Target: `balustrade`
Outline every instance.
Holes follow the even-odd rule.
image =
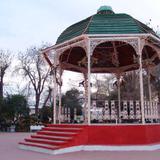
[[[97,101],[92,101],[91,114],[91,123],[113,123],[119,120],[119,123],[141,123],[141,106],[140,101],[136,100],[136,101],[131,100],[127,101],[128,100],[121,101],[121,103],[120,110],[119,109],[118,102],[114,100],[109,101],[105,100],[103,104],[104,104],[104,106],[98,107],[97,105]],[[158,112],[158,103],[153,101],[152,102],[146,101],[144,101],[144,111],[145,119],[146,123],[156,122],[160,121],[160,116]],[[62,109],[62,123],[69,123],[71,122],[70,115],[70,108],[65,107],[63,108]],[[76,122],[78,117],[77,114],[77,109],[75,108],[73,112],[74,116],[73,120]],[[81,117],[81,123],[83,120],[82,115]]]

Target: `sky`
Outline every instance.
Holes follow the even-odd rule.
[[[41,45],[42,42],[46,42],[50,43],[54,45],[57,39],[61,32],[69,26],[96,13],[98,8],[103,5],[108,5],[112,7],[115,13],[126,13],[141,21],[146,24],[151,20],[151,27],[157,30],[157,26],[160,25],[160,0],[78,0],[17,0],[0,0],[0,49],[8,49],[13,53],[11,54],[16,54],[21,51],[24,51],[31,46],[36,45]],[[6,77],[6,82],[11,78]],[[64,76],[67,77],[67,74]]]
[[[70,25],[83,19],[95,13],[101,5],[110,5],[116,13],[125,13],[129,14],[145,23],[149,22],[150,19],[152,19],[152,26],[155,27],[160,24],[159,20],[160,16],[160,0],[78,0],[32,0],[0,0],[0,48],[9,49],[15,53],[26,49],[33,45],[39,45],[43,42],[48,42],[55,45],[56,40],[60,34],[64,29]]]

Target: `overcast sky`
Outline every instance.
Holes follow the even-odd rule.
[[[160,0],[0,0],[0,48],[6,48],[11,50],[15,52],[25,49],[32,45],[38,45],[42,42],[49,42],[54,44],[57,38],[64,29],[70,25],[87,17],[95,13],[101,5],[110,5],[116,13],[125,13],[129,14],[145,23],[152,19],[152,25],[155,27],[160,24]]]

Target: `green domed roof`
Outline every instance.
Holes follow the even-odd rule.
[[[154,35],[156,35],[156,33],[150,28],[146,25],[135,19],[129,15],[125,14],[116,14],[113,12],[111,7],[107,6],[103,6],[99,8],[97,14],[95,14],[77,23],[72,25],[62,32],[62,33],[58,38],[56,44],[58,44],[66,41],[81,35],[86,34],[131,34],[137,34],[150,33]]]
[[[101,6],[97,11],[97,13],[101,13],[102,12],[103,14],[104,10],[106,12],[110,12],[114,13],[111,6]]]

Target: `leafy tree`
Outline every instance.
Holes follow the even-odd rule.
[[[28,109],[26,98],[22,95],[8,95],[7,97],[0,101],[1,106],[0,109],[0,126],[6,130],[6,127],[8,127],[13,123],[20,126],[23,119],[24,127],[23,125],[24,129],[26,126],[24,122],[28,117],[29,119],[29,107]],[[28,124],[29,126],[29,123]]]
[[[19,117],[24,117],[29,115],[29,108],[27,107],[27,103],[26,98],[22,95],[10,95],[12,96],[8,96],[6,99],[6,104],[7,108],[9,108],[11,115],[11,117],[14,117],[11,119],[19,119]]]
[[[67,91],[65,95],[62,96],[62,106],[65,107],[69,107],[71,112],[71,120],[73,120],[74,116],[74,108],[78,109],[77,110],[77,114],[80,114],[78,115],[82,114],[82,108],[80,104],[80,93],[77,89],[73,88],[71,90]]]

